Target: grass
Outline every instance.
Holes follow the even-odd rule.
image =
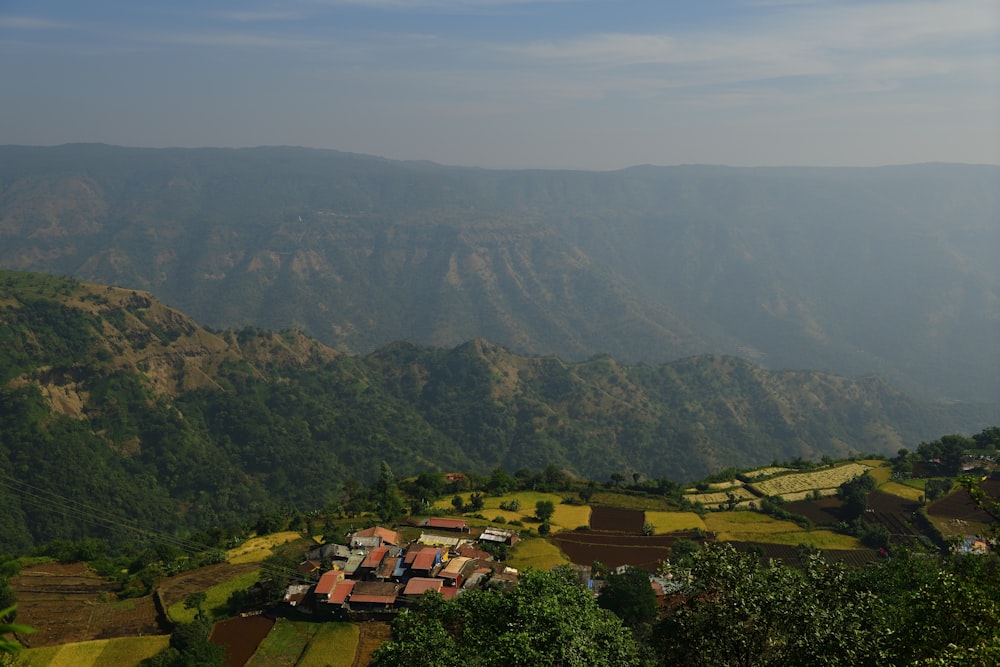
[[[871,476],[875,478],[878,485],[888,483],[892,476],[892,469],[883,461],[872,460],[870,461],[862,461],[861,463],[872,466],[872,469],[868,471]]]
[[[704,521],[697,513],[689,512],[646,511],[644,521],[652,524],[655,533],[668,533],[678,531],[696,529],[706,530],[706,526]]]
[[[259,578],[259,572],[255,570],[238,576],[211,587],[205,591],[206,598],[203,608],[210,617],[220,617],[225,615],[215,611],[224,609],[230,596],[236,591],[245,589],[257,582]],[[197,613],[197,609],[185,609],[183,600],[170,606],[167,610],[168,616],[173,623],[189,623],[193,621]]]
[[[273,547],[297,540],[302,537],[298,532],[286,531],[257,537],[251,538],[238,547],[231,549],[227,552],[227,561],[233,564],[260,562],[269,556],[273,554]]]
[[[908,500],[919,501],[924,495],[924,490],[910,485],[896,482],[889,482],[880,486],[879,490],[889,494],[897,496]]]
[[[169,634],[160,636],[132,637],[99,640],[25,650],[20,655],[20,660],[17,664],[27,667],[131,667],[156,654],[169,645]]]
[[[296,667],[352,667],[358,645],[360,632],[357,624],[340,622],[324,623],[313,638],[301,660],[297,663]]]
[[[323,624],[315,622],[297,622],[279,618],[257,649],[247,664],[251,667],[277,667],[296,664]]]
[[[521,570],[532,568],[547,571],[554,566],[569,563],[569,559],[552,543],[540,538],[522,540],[514,549],[508,563],[511,567]]]

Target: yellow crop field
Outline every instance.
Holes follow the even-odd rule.
[[[708,484],[708,488],[715,490],[724,490],[736,487],[740,487],[745,484],[740,480],[730,480],[732,481],[727,481],[712,483]]]
[[[805,532],[793,522],[778,520],[766,515],[748,511],[734,511],[732,512],[717,512],[708,514],[704,521],[707,530],[715,533],[718,541],[764,541],[763,536],[780,533],[797,532]]]
[[[706,530],[705,523],[697,513],[693,512],[680,512],[646,511],[644,520],[652,525],[654,529],[654,533],[666,533],[685,530],[699,529]]]
[[[836,496],[838,488],[830,488],[828,489],[817,489],[781,494],[784,500],[790,502],[808,499],[811,499],[818,491],[819,497],[827,497]]]
[[[295,667],[349,667],[353,664],[359,640],[359,629],[356,624],[339,622],[322,623],[319,629],[310,642],[303,655]]]
[[[17,664],[27,667],[132,667],[160,652],[169,645],[169,634],[159,636],[131,637],[90,641],[35,649],[28,649],[20,654],[20,660]]]
[[[554,513],[550,521],[553,526],[571,530],[583,525],[589,525],[591,511],[591,507],[586,505],[564,505],[556,504]],[[534,511],[534,505],[531,505],[530,512],[532,515]]]
[[[896,482],[889,482],[880,486],[878,490],[909,500],[918,501],[923,497],[925,492],[922,489]]]
[[[581,525],[588,525],[591,509],[589,505],[562,505],[563,496],[558,494],[530,491],[523,491],[501,496],[489,497],[484,498],[484,508],[478,512],[489,519],[502,515],[508,522],[512,520],[525,520],[526,526],[531,528],[531,520],[534,516],[537,502],[547,500],[553,503],[555,511],[550,522],[553,528],[573,529]],[[501,503],[508,503],[516,498],[521,506],[517,513],[498,509]],[[451,508],[451,499],[444,499],[435,502],[433,506],[438,509]],[[470,493],[461,494],[464,502],[468,504]]]
[[[859,463],[850,463],[816,471],[783,475],[755,483],[751,486],[760,494],[766,496],[784,496],[788,494],[817,489],[824,489],[835,488],[845,482],[870,470],[870,466]]]
[[[801,530],[785,533],[779,533],[768,535],[758,541],[790,545],[804,544],[821,549],[860,549],[864,547],[857,538],[828,530],[818,529],[816,530]]]
[[[227,552],[227,561],[233,564],[259,562],[273,554],[273,547],[297,540],[302,537],[298,532],[286,531],[249,539],[241,545]]]
[[[540,538],[523,540],[515,547],[509,560],[510,566],[519,570],[523,570],[529,567],[546,571],[557,565],[569,563],[569,559],[552,543]]]
[[[702,493],[686,494],[685,498],[693,503],[701,502],[707,508],[713,508],[718,505],[726,503],[728,499],[728,494],[734,495],[737,500],[750,500],[757,497],[746,488],[734,488],[726,492]]]

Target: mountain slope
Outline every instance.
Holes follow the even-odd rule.
[[[555,357],[527,357],[478,339],[447,350],[397,342],[362,358],[340,354],[296,332],[273,333],[256,329],[212,333],[145,293],[44,275],[3,271],[0,278],[0,501],[11,517],[0,537],[0,549],[23,550],[40,541],[92,534],[95,528],[47,494],[53,490],[95,519],[108,539],[127,542],[133,535],[126,522],[177,532],[242,523],[268,511],[308,510],[342,502],[341,487],[353,481],[372,482],[383,460],[399,475],[458,470],[485,473],[494,467],[541,469],[551,463],[577,475],[603,480],[616,471],[688,481],[727,466],[743,467],[784,459],[874,451],[888,453],[946,432],[974,432],[1000,420],[995,408],[933,405],[906,396],[875,377],[856,380],[810,372],[773,372],[732,357],[698,356],[656,366],[626,366],[605,355],[570,364]]]
[[[364,354],[397,339],[447,347],[480,336],[520,352],[582,359],[603,351],[625,361],[656,363],[700,353],[736,354],[772,368],[814,368],[851,376],[873,372],[926,397],[1000,402],[1000,271],[994,257],[1000,241],[1000,167],[933,165],[871,169],[738,169],[718,167],[641,167],[608,173],[479,170],[394,161],[343,153],[290,148],[160,150],[71,145],[51,148],[0,147],[0,267],[36,270],[143,288],[213,326],[297,328],[340,350]]]

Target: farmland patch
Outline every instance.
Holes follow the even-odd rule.
[[[210,641],[224,649],[226,664],[232,667],[241,667],[246,664],[274,625],[276,620],[263,615],[246,617],[237,617],[215,623],[209,636]]]
[[[644,512],[637,510],[603,506],[594,506],[589,521],[589,526],[594,530],[621,532],[641,534],[643,529],[644,519]]]
[[[300,539],[302,534],[291,531],[286,531],[257,537],[249,539],[238,547],[228,550],[226,560],[232,564],[253,563],[262,561],[273,553],[274,547]]]
[[[556,544],[540,538],[522,540],[514,549],[509,560],[509,565],[520,570],[530,567],[542,570],[548,570],[554,566],[567,563],[568,559],[560,550]],[[561,535],[570,533],[558,533]]]
[[[802,492],[808,492],[814,489],[830,489],[837,488],[843,483],[870,470],[870,466],[859,463],[849,463],[830,468],[802,473],[796,473],[777,476],[751,485],[756,492],[764,496],[779,496],[786,497],[790,494]]]
[[[321,625],[318,631],[309,644],[301,660],[297,663],[296,667],[351,667],[355,659],[359,642],[359,629],[357,625],[352,623],[337,623],[329,622]]]
[[[654,532],[658,534],[689,530],[707,529],[702,518],[696,512],[678,512],[646,511],[644,520],[653,526]]]

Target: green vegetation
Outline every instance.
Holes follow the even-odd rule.
[[[168,608],[167,612],[171,621],[177,623],[190,623],[195,621],[200,608],[213,620],[228,616],[228,603],[233,593],[244,590],[259,580],[260,576],[259,572],[253,571],[238,576],[204,591],[204,598],[200,600],[200,604],[191,604],[187,600],[173,604]]]
[[[433,593],[425,596],[414,610],[400,614],[394,622],[392,639],[374,653],[373,665],[470,664],[489,666],[562,664],[627,666],[640,664],[639,649],[631,634],[615,615],[598,607],[592,596],[579,586],[571,570],[559,569],[552,572],[532,571],[525,573],[516,587],[506,593],[493,589],[473,591],[448,601]]]

